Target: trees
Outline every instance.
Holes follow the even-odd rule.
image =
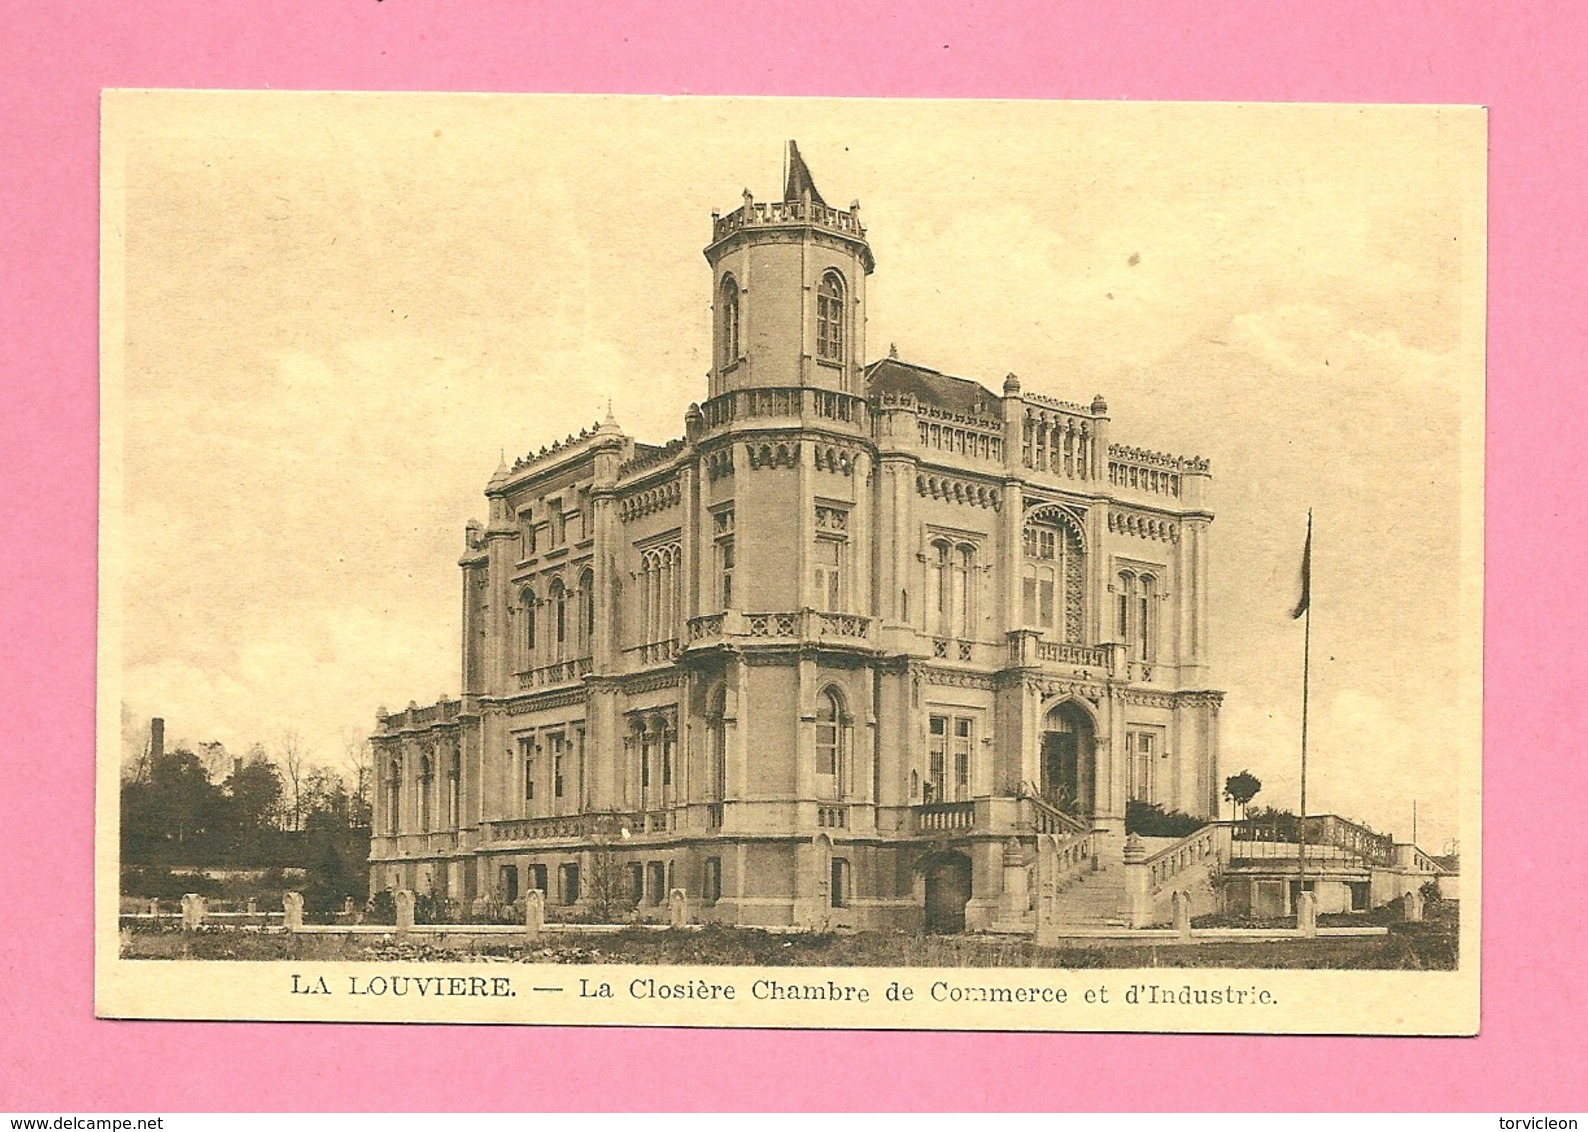
[[[1260,791],[1262,786],[1261,780],[1247,770],[1243,770],[1237,774],[1226,778],[1223,796],[1232,802],[1232,820],[1234,820],[1234,808],[1237,804],[1241,807],[1242,815],[1246,816],[1250,803]]]

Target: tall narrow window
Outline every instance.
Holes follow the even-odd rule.
[[[563,799],[565,790],[564,768],[565,748],[565,737],[561,732],[548,737],[552,780],[552,794],[554,799]]]
[[[963,641],[971,637],[972,580],[974,576],[975,548],[969,545],[962,545],[956,548],[951,587],[951,617],[953,634]]]
[[[388,833],[397,835],[401,824],[401,761],[394,758],[389,765],[387,785],[388,794],[387,801],[387,819]]]
[[[841,568],[844,545],[837,540],[822,538],[817,540],[815,550],[815,597],[817,608],[829,612],[836,612],[841,609],[842,593]]]
[[[740,355],[740,314],[739,289],[732,275],[725,275],[722,282],[721,295],[721,325],[719,367],[726,368],[736,365]]]
[[[1137,638],[1138,656],[1143,661],[1151,661],[1154,657],[1156,643],[1155,606],[1155,581],[1153,577],[1144,575],[1140,580],[1140,590],[1138,596],[1138,615]]]
[[[923,785],[923,803],[933,803],[947,800],[946,775],[948,718],[933,714],[930,718],[928,751],[929,759],[927,778]]]
[[[1033,517],[1024,531],[1024,554],[1027,561],[1023,569],[1024,621],[1027,627],[1043,630],[1051,639],[1079,643],[1083,634],[1085,599],[1085,565],[1079,530],[1072,517],[1055,507]]]
[[[835,694],[830,691],[825,691],[819,696],[816,725],[816,772],[820,775],[837,777],[840,769],[840,745],[841,709]]]
[[[461,825],[461,753],[454,750],[451,755],[448,777],[448,826],[455,829]]]
[[[421,757],[419,772],[419,828],[423,831],[429,831],[432,823],[432,797],[434,777],[433,772],[433,762],[428,754]]]
[[[537,600],[532,590],[527,589],[522,592],[521,604],[524,620],[523,638],[525,651],[523,665],[525,669],[533,668],[537,641]]]
[[[1132,634],[1136,596],[1136,578],[1131,572],[1123,572],[1116,578],[1117,622],[1117,640],[1135,652],[1135,641]]]
[[[708,799],[720,802],[725,796],[725,761],[726,757],[725,722],[726,689],[720,686],[709,700],[707,713],[708,777]]]
[[[518,739],[519,756],[522,770],[523,788],[523,798],[526,803],[533,801],[536,797],[535,784],[535,745],[532,737],[524,736]]]
[[[972,747],[971,720],[967,718],[954,718],[953,767],[953,792],[954,800],[961,801],[969,799],[971,795],[971,753]]]
[[[823,275],[817,291],[817,354],[819,358],[831,361],[843,360],[844,340],[844,316],[845,288],[843,278],[835,271],[829,271]]]
[[[587,569],[580,576],[578,594],[579,598],[581,630],[580,655],[588,655],[592,652],[595,633],[595,585],[593,572]]]
[[[932,544],[929,559],[931,574],[929,585],[929,599],[931,603],[932,623],[928,630],[939,637],[950,635],[949,612],[951,605],[950,590],[950,548],[948,543],[939,541]]]
[[[735,564],[735,516],[733,507],[725,507],[712,515],[718,583],[717,590],[717,604],[720,609],[733,608],[734,597],[733,580]]]
[[[549,594],[549,600],[553,606],[554,628],[554,644],[555,660],[560,661],[565,658],[568,635],[568,597],[566,589],[559,578],[553,581]]]

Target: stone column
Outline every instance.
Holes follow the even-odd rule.
[[[1002,856],[1002,883],[999,901],[997,921],[1000,925],[1014,927],[1025,921],[1029,896],[1028,881],[1023,851],[1018,840],[1011,837],[1005,843]]]
[[[304,901],[301,893],[293,891],[288,891],[283,894],[284,926],[288,932],[294,932],[302,929],[303,925]]]
[[[1149,869],[1145,863],[1146,854],[1144,845],[1138,835],[1130,834],[1126,840],[1123,852],[1128,921],[1130,928],[1144,928],[1150,926],[1152,918],[1152,895]]]

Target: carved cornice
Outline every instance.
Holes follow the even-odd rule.
[[[916,488],[919,495],[951,502],[1000,510],[1002,505],[1002,495],[998,488],[957,477],[934,473],[918,473],[916,477]]]
[[[1114,696],[1123,703],[1130,705],[1168,709],[1173,709],[1176,705],[1177,696],[1173,693],[1147,691],[1120,687],[1115,689]]]
[[[922,674],[928,684],[990,691],[995,689],[997,681],[993,674],[941,668],[927,666],[922,669]]]
[[[1220,710],[1224,699],[1225,693],[1221,691],[1203,690],[1179,693],[1180,702],[1188,706],[1206,706],[1216,715]]]
[[[585,703],[586,695],[584,687],[580,685],[574,687],[531,694],[499,702],[508,715],[519,715]]]
[[[1110,508],[1107,519],[1108,529],[1112,532],[1161,541],[1179,542],[1179,524],[1174,520],[1140,511],[1118,508]]]
[[[679,504],[681,497],[681,480],[675,477],[664,482],[620,499],[618,506],[620,520],[627,522],[654,513],[669,509]]]

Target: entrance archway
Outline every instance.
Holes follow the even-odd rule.
[[[1072,700],[1053,707],[1044,718],[1040,755],[1040,791],[1044,799],[1061,810],[1078,816],[1091,814],[1095,768],[1095,734],[1090,716]]]
[[[964,932],[965,928],[965,908],[971,896],[971,862],[965,855],[955,852],[946,852],[931,856],[921,864],[925,882],[925,928],[927,932],[944,934]]]

